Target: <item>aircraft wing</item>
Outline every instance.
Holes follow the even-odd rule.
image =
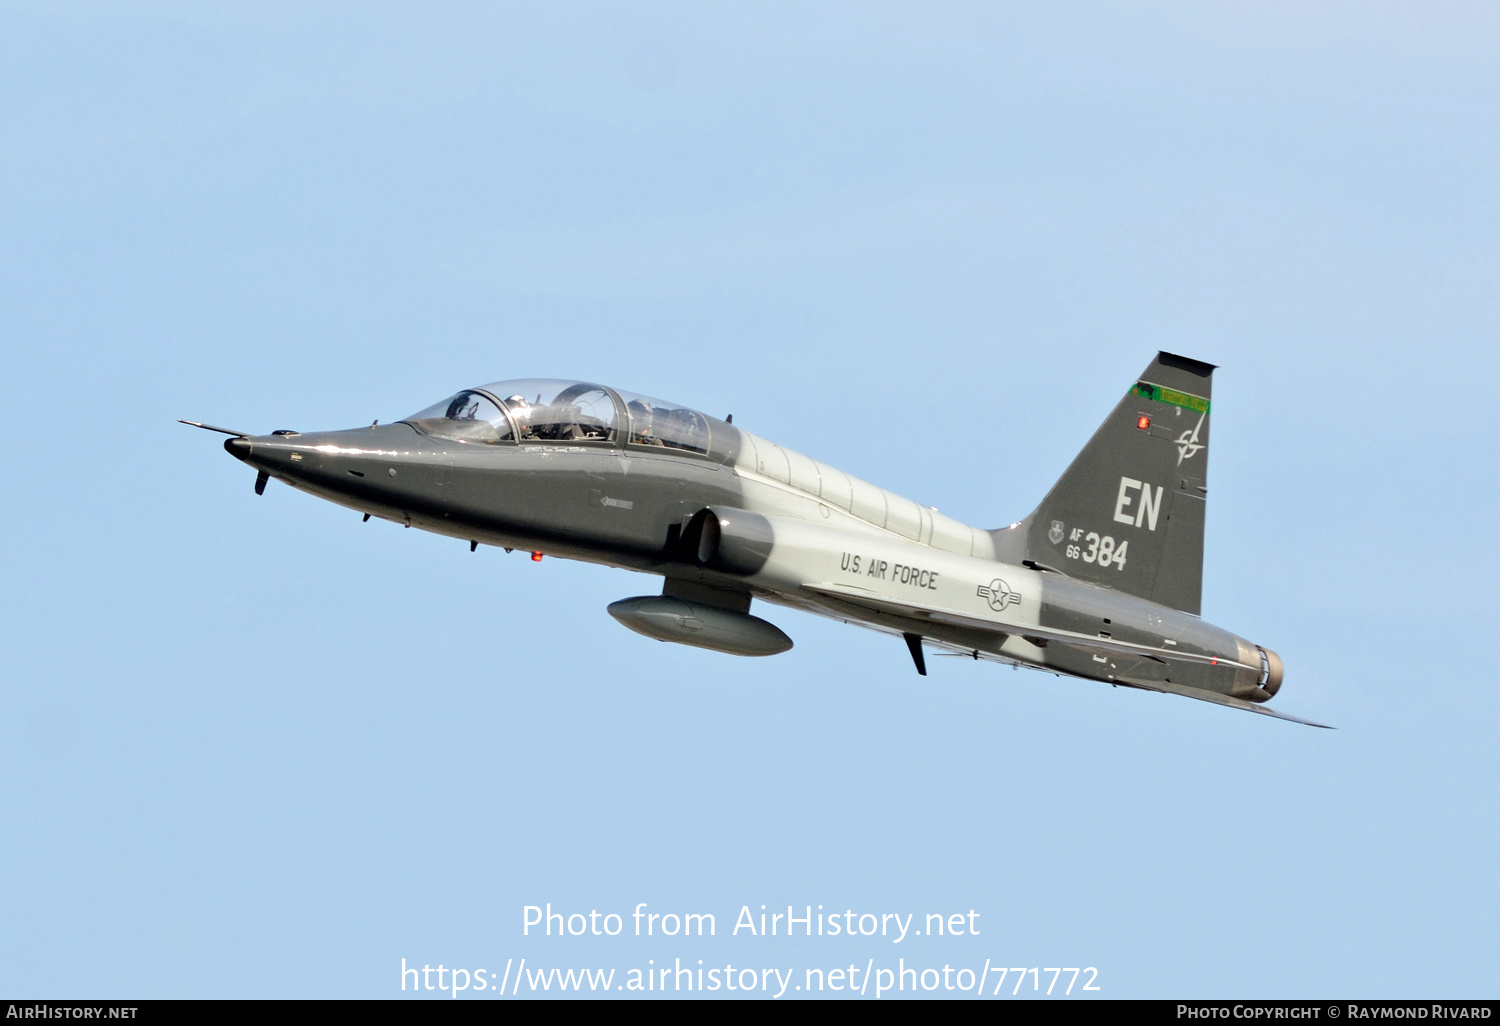
[[[1111,654],[1150,659],[1161,663],[1184,662],[1225,666],[1260,671],[1260,667],[1243,664],[1235,660],[1182,651],[1170,646],[1150,646],[1037,625],[1015,623],[929,610],[922,607],[898,602],[862,589],[840,584],[805,585],[808,590],[832,597],[918,620],[928,620],[990,632],[1068,645],[1092,653]]]
[[[867,590],[836,583],[805,585],[808,590],[843,601],[916,620],[936,621],[994,633],[1020,636],[1028,640],[1060,643],[1089,652],[1147,658],[1161,663],[1184,662],[1221,665],[1258,671],[1260,667],[1250,667],[1237,661],[1160,647],[1138,644],[1035,625],[1010,623],[931,610],[895,601]],[[1117,682],[1131,687],[1187,697],[1314,727],[1334,729],[1327,725],[1304,719],[1252,702],[1219,693],[1164,681],[1117,677]]]

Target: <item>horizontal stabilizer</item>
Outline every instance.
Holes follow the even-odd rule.
[[[1141,689],[1183,696],[1304,725],[1325,729],[1336,729],[1331,726],[1304,719],[1252,702],[1215,692],[1162,681],[1151,681],[1120,677],[1117,682]]]

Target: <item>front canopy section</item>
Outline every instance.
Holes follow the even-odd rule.
[[[499,382],[467,390],[404,420],[423,433],[464,442],[490,444],[539,441],[558,442],[614,442],[617,438],[617,408],[608,389],[592,383],[545,379],[525,379]]]
[[[546,379],[524,379],[499,382],[484,386],[483,391],[499,398],[514,423],[517,437],[520,441],[613,442],[616,438],[617,409],[609,390],[598,384]]]

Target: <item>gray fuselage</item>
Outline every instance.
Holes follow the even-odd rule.
[[[719,420],[704,417],[708,439],[693,452],[621,430],[606,437],[469,439],[444,437],[405,422],[352,430],[230,438],[225,449],[277,480],[372,516],[472,542],[626,568],[667,578],[667,590],[746,610],[750,596],[922,640],[953,651],[1097,680],[1162,690],[1192,688],[1259,703],[1273,694],[1281,676],[1258,647],[1189,613],[1022,561],[1017,527],[993,531],[972,527]],[[712,511],[714,538],[724,551],[709,554],[698,544],[706,511]],[[1152,650],[1185,657],[1167,660],[1148,653]]]

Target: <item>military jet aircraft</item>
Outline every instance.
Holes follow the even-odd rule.
[[[464,390],[397,423],[328,432],[252,434],[183,421],[227,434],[226,451],[257,469],[257,494],[271,478],[374,517],[480,544],[628,568],[664,578],[661,594],[621,599],[607,609],[621,624],[648,637],[740,655],[771,656],[793,646],[785,632],[749,612],[755,598],[902,636],[918,673],[926,675],[924,647],[1128,687],[1179,695],[1313,725],[1264,705],[1280,688],[1285,671],[1277,653],[1203,621],[1199,616],[1213,364],[1160,352],[1031,515],[1002,529],[978,529],[696,410],[591,382],[516,379]]]

